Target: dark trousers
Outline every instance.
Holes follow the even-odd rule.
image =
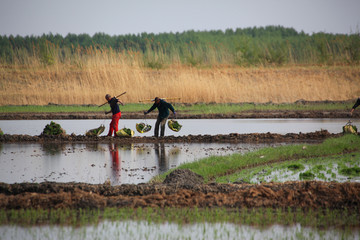
[[[160,135],[161,137],[164,136],[165,130],[165,125],[168,118],[162,118],[158,117],[156,123],[155,122],[154,136],[157,137],[158,137],[159,133],[159,126],[161,123],[161,131]]]

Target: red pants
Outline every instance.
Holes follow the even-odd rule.
[[[121,117],[121,112],[118,113],[113,115],[112,116],[112,121],[110,123],[110,128],[107,136],[111,136],[114,131],[114,136],[116,136],[116,132],[118,131],[118,124],[119,120]]]

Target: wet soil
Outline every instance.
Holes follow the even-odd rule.
[[[360,183],[344,183],[313,181],[302,181],[279,183],[247,184],[222,184],[212,183],[206,184],[202,183],[202,178],[188,170],[177,171],[160,184],[145,184],[112,186],[108,184],[95,185],[78,183],[59,183],[47,182],[38,184],[34,183],[8,184],[0,183],[0,208],[5,209],[40,208],[92,208],[119,207],[199,207],[254,208],[261,207],[282,208],[293,207],[306,209],[314,208],[342,209],[346,208],[358,211],[360,204]]]
[[[48,142],[64,142],[62,143],[73,142],[79,143],[86,142],[98,142],[107,143],[109,142],[125,144],[134,143],[205,143],[250,143],[287,142],[318,142],[331,137],[338,137],[344,135],[341,133],[334,134],[329,132],[326,130],[319,131],[306,133],[289,133],[285,134],[267,133],[257,133],[243,134],[233,133],[225,135],[220,134],[216,135],[198,135],[176,136],[168,136],[156,138],[154,137],[134,137],[130,138],[122,137],[94,136],[77,135],[73,134],[69,135],[49,136],[45,135],[34,136],[24,135],[12,135],[8,134],[0,135],[0,143],[19,142],[37,142],[41,143]]]
[[[309,111],[301,110],[297,111],[281,110],[268,111],[261,110],[257,111],[246,111],[238,113],[220,114],[188,114],[184,112],[177,112],[177,118],[182,119],[226,119],[233,118],[237,119],[260,118],[350,118],[349,111],[340,110],[322,111]],[[21,113],[0,113],[0,120],[21,120],[64,119],[111,119],[111,115],[106,115],[102,112],[83,112],[61,113],[38,113],[25,112]],[[122,119],[143,119],[144,117],[143,113],[135,112],[123,112]],[[156,113],[149,113],[146,118],[156,119],[157,115]],[[360,118],[360,112],[354,112],[352,118]]]

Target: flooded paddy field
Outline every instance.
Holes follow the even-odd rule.
[[[99,184],[110,181],[112,185],[146,183],[152,178],[184,163],[195,161],[208,156],[220,156],[235,153],[245,153],[266,147],[274,147],[287,144],[285,143],[171,143],[140,143],[128,144],[87,142],[89,143],[65,143],[52,142],[48,143],[0,143],[0,163],[3,167],[0,170],[0,182],[10,183],[33,182],[77,182]]]
[[[49,121],[44,119],[32,132],[25,127],[17,133],[9,133],[2,120],[0,126],[6,134],[0,138],[1,162],[4,167],[0,171],[0,207],[9,211],[17,209],[97,209],[101,211],[109,207],[135,209],[176,207],[176,209],[187,207],[234,209],[268,207],[274,209],[293,209],[299,207],[305,211],[312,209],[349,209],[359,215],[360,203],[360,183],[347,180],[338,182],[312,181],[297,181],[300,179],[289,179],[293,182],[276,183],[263,181],[266,177],[258,173],[253,174],[256,184],[234,182],[226,184],[220,184],[212,182],[205,184],[187,172],[181,172],[176,179],[168,179],[162,183],[147,183],[151,178],[183,163],[191,162],[207,156],[218,156],[236,153],[242,154],[266,147],[274,147],[290,144],[317,143],[332,137],[340,136],[347,119],[332,121],[324,120],[306,121],[298,120],[280,121],[267,125],[269,118],[254,124],[249,121],[248,125],[216,119],[220,121],[206,124],[193,123],[198,135],[187,131],[183,120],[184,128],[178,133],[171,132],[167,127],[165,135],[174,135],[159,139],[137,133],[135,138],[124,139],[101,136],[93,138],[83,136],[85,131],[102,124],[104,120],[61,120],[74,122],[59,122],[69,135],[61,137],[44,137],[38,136]],[[291,238],[316,239],[359,239],[359,221],[355,220],[351,231],[335,227],[312,228],[297,224],[285,225],[272,225],[262,228],[246,224],[214,223],[203,221],[186,225],[169,222],[157,223],[146,221],[118,220],[112,221],[100,220],[95,224],[89,224],[80,227],[56,225],[0,225],[0,234],[8,239],[85,239],[111,239],[115,236],[127,236],[133,239],[199,239],[237,239],[241,236],[246,239],[287,239]]]

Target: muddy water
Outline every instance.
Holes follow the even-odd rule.
[[[347,123],[349,119],[177,119],[183,126],[180,132],[174,132],[166,127],[166,135],[182,136],[187,135],[202,135],[206,134],[210,135],[223,134],[238,133],[242,134],[247,133],[267,133],[267,132],[283,134],[290,133],[305,133],[318,131],[322,129],[326,129],[331,133],[338,133],[342,132],[342,127]],[[15,134],[40,135],[44,128],[51,120],[0,120],[0,127],[4,133],[11,134]],[[110,120],[105,120],[53,120],[61,125],[67,134],[75,133],[77,135],[84,135],[87,130],[99,127],[102,123],[107,128],[102,135],[106,136]],[[127,127],[135,131],[136,136],[153,136],[153,130],[147,133],[141,134],[136,132],[135,127],[136,123],[143,122],[143,120],[127,119],[121,119],[119,123],[119,128]],[[360,128],[360,119],[353,119],[353,124]],[[155,120],[150,119],[145,122],[149,124],[154,128]]]
[[[19,144],[19,143],[0,144],[0,182],[10,183],[33,182],[43,182],[47,181],[58,182],[79,182],[96,184],[110,181],[112,185],[129,184],[135,184],[148,182],[151,178],[183,163],[195,161],[201,158],[214,155],[222,155],[236,153],[244,153],[265,147],[271,147],[282,145],[281,143],[273,144],[249,144],[245,143],[239,144],[217,143],[170,144],[159,143],[153,144],[142,144],[120,145],[113,143],[100,143],[68,144],[50,143],[46,144],[34,143]]]

